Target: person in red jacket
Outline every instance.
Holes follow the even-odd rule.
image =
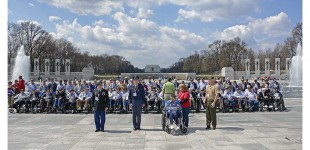
[[[13,88],[15,92],[15,94],[19,94],[20,93],[20,89],[18,87],[18,80],[15,80],[13,86]]]
[[[180,91],[178,95],[178,100],[180,101],[182,108],[183,119],[183,123],[186,128],[188,128],[189,117],[190,107],[191,103],[190,105],[190,95],[185,84],[180,84],[179,87]]]
[[[25,92],[25,82],[22,77],[23,76],[19,76],[18,88],[19,90],[23,89]]]

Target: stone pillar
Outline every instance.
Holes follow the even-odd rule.
[[[56,59],[55,62],[55,75],[58,76],[60,75],[60,68],[61,66],[60,59]]]
[[[45,59],[45,75],[50,75],[50,59]]]
[[[65,74],[66,76],[70,76],[71,72],[70,74],[70,59],[66,59],[65,62]]]
[[[291,67],[291,58],[286,58],[286,74],[289,78]]]
[[[255,75],[256,77],[260,77],[260,63],[258,58],[256,58],[255,61]]]
[[[40,74],[40,67],[39,60],[40,59],[36,58],[34,60],[34,75],[37,76]]]
[[[246,79],[250,79],[251,78],[250,75],[250,59],[245,59],[245,77]]]
[[[269,58],[265,58],[265,76],[268,77],[270,76],[270,59]]]
[[[280,64],[280,58],[275,58],[275,75],[280,75],[281,74],[281,70],[280,72],[281,69],[280,68],[281,64],[280,66],[281,62]]]

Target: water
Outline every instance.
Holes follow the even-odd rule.
[[[290,72],[289,78],[290,78],[289,82],[289,86],[292,87],[302,87],[302,49],[300,44],[299,42],[297,48],[296,52],[296,56],[293,56],[291,63]]]
[[[18,80],[20,75],[21,75],[26,82],[29,81],[30,67],[30,61],[29,57],[25,55],[24,46],[22,45],[19,49],[17,55],[15,59],[15,63],[13,69],[11,81]]]

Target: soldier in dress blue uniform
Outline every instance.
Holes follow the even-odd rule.
[[[97,89],[95,90],[94,91],[95,100],[94,101],[94,117],[96,128],[95,132],[101,131],[104,132],[105,117],[106,109],[107,109],[109,105],[108,104],[109,101],[108,92],[107,90],[102,88],[102,83],[98,83]]]
[[[139,78],[140,77],[136,76],[134,78],[134,86],[133,88],[129,90],[129,95],[128,100],[129,98],[130,107],[132,108],[133,122],[133,129],[136,130],[141,130],[140,126],[141,124],[141,120],[142,108],[145,104],[145,91],[143,85],[139,82]]]

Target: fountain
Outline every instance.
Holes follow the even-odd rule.
[[[19,76],[21,75],[26,82],[29,81],[30,67],[30,61],[29,56],[27,56],[25,55],[24,46],[22,45],[19,49],[17,53],[17,55],[15,59],[15,63],[13,69],[13,71],[11,77],[11,81],[18,80]]]
[[[291,98],[302,98],[302,48],[300,44],[299,42],[296,51],[296,56],[293,56],[291,63],[291,67],[289,75],[289,80],[287,84],[287,86],[283,86],[282,93],[284,97]]]
[[[300,44],[299,42],[297,48],[296,52],[296,56],[293,56],[292,60],[290,73],[289,78],[290,79],[289,82],[289,86],[292,87],[302,87],[302,49]]]

